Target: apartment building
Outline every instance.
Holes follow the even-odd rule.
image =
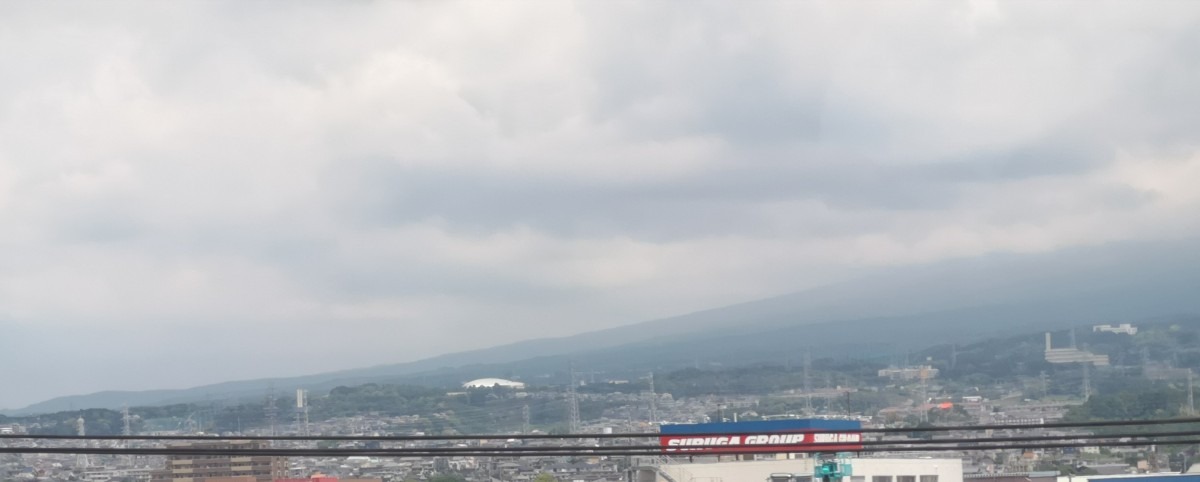
[[[238,456],[234,455],[189,455],[168,455],[166,468],[152,472],[151,482],[218,482],[218,479],[234,479],[247,482],[270,482],[288,477],[288,465],[286,457],[255,455]],[[174,445],[170,446],[174,448],[200,450],[249,450],[270,448],[266,441],[221,441]]]

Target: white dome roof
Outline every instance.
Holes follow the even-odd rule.
[[[525,387],[524,383],[504,379],[494,378],[484,378],[470,381],[463,384],[463,388],[490,388],[498,385],[507,388],[515,388],[520,389]]]

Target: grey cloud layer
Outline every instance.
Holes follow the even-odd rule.
[[[1196,126],[1200,120],[1200,6],[1177,1],[1135,6],[1126,3],[798,4],[659,3],[393,3],[256,5],[234,2],[81,5],[69,13],[26,3],[0,6],[0,59],[11,74],[0,78],[0,249],[0,323],[24,342],[4,341],[0,362],[29,356],[91,359],[84,374],[55,365],[17,375],[27,391],[0,401],[2,407],[71,391],[170,386],[397,361],[536,336],[572,333],[801,289],[877,268],[1006,251],[1041,251],[1126,239],[1190,236],[1200,233]],[[184,338],[235,354],[227,367],[198,362],[206,356],[161,349]],[[294,346],[339,354],[339,366],[296,365],[288,343],[256,343],[285,334]],[[111,374],[151,359],[156,370],[136,379]],[[111,350],[121,339],[148,347],[141,358]],[[213,333],[243,333],[236,343]]]

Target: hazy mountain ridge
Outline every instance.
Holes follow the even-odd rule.
[[[5,413],[22,414],[85,408],[115,408],[122,404],[151,405],[208,399],[262,397],[271,386],[284,391],[300,387],[318,389],[364,382],[469,377],[472,373],[529,375],[534,367],[544,372],[558,360],[565,364],[566,355],[594,369],[631,371],[699,362],[737,363],[779,359],[809,346],[850,354],[885,346],[892,351],[918,348],[949,341],[968,341],[1008,330],[1141,320],[1165,315],[1200,313],[1200,298],[1193,295],[1200,286],[1200,242],[1192,239],[1172,242],[1124,243],[1030,255],[996,255],[884,271],[872,277],[782,296],[562,338],[530,340],[502,346],[444,355],[414,362],[293,377],[228,382],[186,389],[99,393],[57,398]]]
[[[1110,369],[1096,369],[1092,378],[1093,395],[1126,398],[1132,393],[1153,395],[1143,403],[1154,409],[1130,413],[1128,403],[1093,403],[1076,416],[1097,416],[1110,419],[1145,418],[1148,413],[1167,413],[1180,408],[1181,388],[1168,382],[1159,383],[1135,369],[1156,370],[1164,367],[1200,369],[1200,316],[1171,316],[1139,322],[1137,336],[1093,331],[1089,325],[1073,326],[1074,336],[1062,329],[1055,330],[1058,347],[1073,339],[1089,351],[1108,355],[1114,364]],[[904,354],[889,362],[910,361],[932,365],[942,371],[936,377],[946,383],[974,386],[1041,379],[1040,388],[1032,388],[1031,396],[1076,396],[1082,387],[1082,372],[1078,365],[1056,365],[1043,360],[1043,326],[1027,331],[1010,330],[971,342],[937,345]],[[329,395],[310,398],[316,419],[372,412],[410,415],[418,413],[427,418],[422,427],[439,431],[438,424],[445,422],[460,432],[479,433],[507,423],[510,430],[523,425],[517,409],[504,397],[496,397],[489,410],[487,400],[463,403],[466,399],[449,395],[446,387],[423,387],[405,383],[373,383],[333,389]],[[803,386],[799,359],[787,364],[772,359],[767,362],[655,371],[657,388],[675,396],[768,394]],[[191,428],[213,432],[241,431],[243,427],[265,427],[262,399],[231,403],[227,400],[209,400],[175,405],[131,407],[140,431],[184,427],[194,419],[206,420]],[[85,417],[91,434],[112,435],[122,433],[122,412],[109,409],[87,409],[9,418],[0,414],[0,423],[17,423],[36,428],[39,434],[74,434],[76,417]],[[874,371],[887,365],[890,360],[846,358],[825,346],[813,347],[813,368],[825,385],[844,381],[852,386],[879,381]],[[640,393],[648,389],[644,372],[637,372],[623,385],[596,383],[580,389],[592,393]],[[545,357],[506,365],[515,371],[531,368],[540,374],[548,363],[566,365],[565,357]],[[564,412],[547,401],[531,413],[541,424],[560,422]],[[885,408],[888,398],[860,393],[856,400],[864,411]],[[776,414],[788,410],[786,400],[764,398],[760,408]],[[567,376],[557,373],[557,378],[534,383],[561,392]],[[448,422],[430,414],[445,412],[448,403],[456,416]],[[848,322],[856,329],[869,328],[869,322]],[[579,374],[584,381],[589,379],[588,362]],[[744,353],[726,342],[726,353]],[[498,364],[463,369],[495,370]],[[963,312],[946,313],[943,319],[952,319]],[[614,348],[634,352],[644,347]],[[923,326],[934,328],[937,322],[924,321]],[[594,417],[599,405],[590,405]],[[438,373],[452,378],[456,373]],[[455,378],[442,382],[456,384]]]

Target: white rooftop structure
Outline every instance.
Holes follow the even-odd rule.
[[[1132,336],[1137,334],[1139,328],[1129,323],[1123,323],[1115,326],[1107,324],[1105,325],[1097,325],[1093,326],[1093,332],[1103,332],[1119,334],[1124,334]]]
[[[498,386],[505,388],[520,389],[525,389],[525,383],[497,378],[484,378],[470,381],[463,384],[463,388],[490,388]]]

